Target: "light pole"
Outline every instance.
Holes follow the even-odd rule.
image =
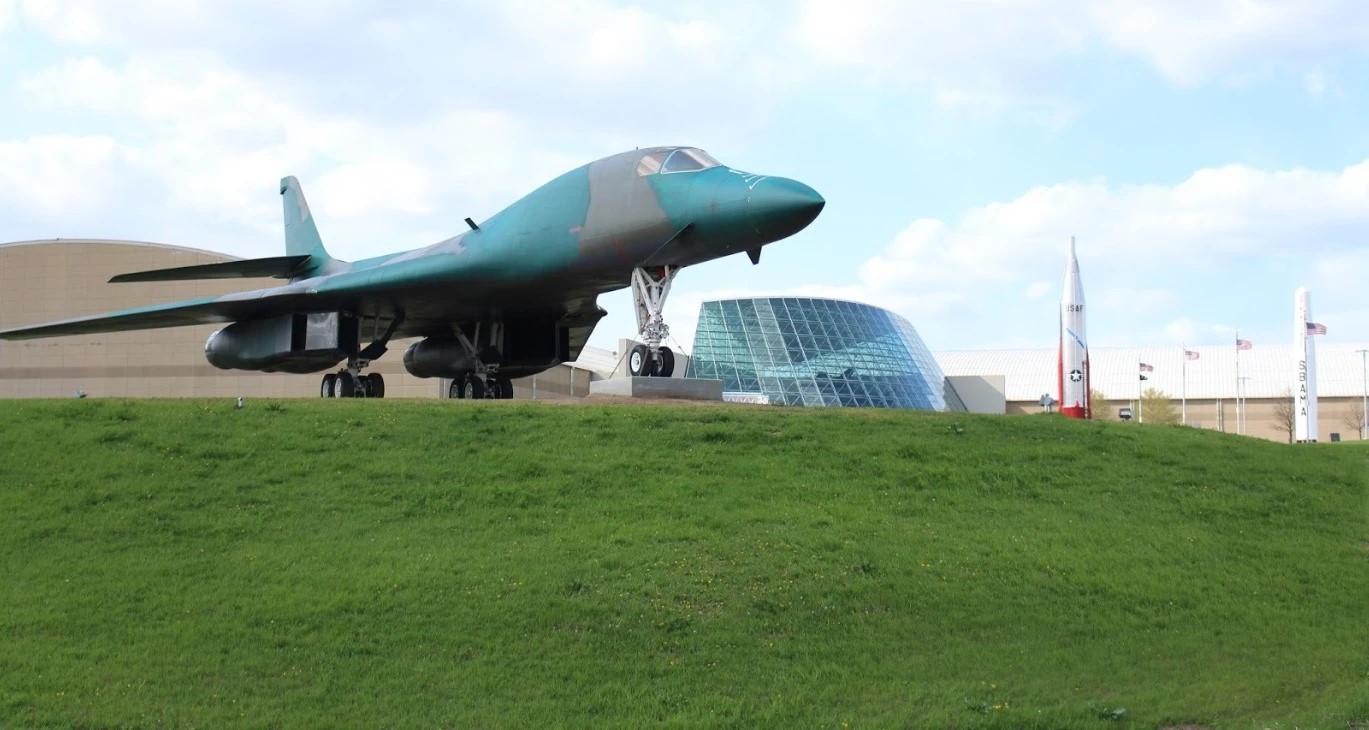
[[[1365,408],[1369,405],[1369,360],[1366,360],[1366,355],[1369,355],[1369,349],[1361,349],[1356,351],[1362,356],[1362,376],[1363,382],[1360,439],[1364,440],[1369,429],[1369,409]]]

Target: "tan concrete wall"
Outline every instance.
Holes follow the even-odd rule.
[[[219,370],[204,360],[204,343],[221,325],[196,326],[17,341],[0,341],[0,397],[71,397],[78,388],[92,397],[317,397],[321,374],[301,375]],[[279,279],[250,279],[110,284],[107,279],[120,273],[220,262],[233,259],[211,252],[139,243],[79,240],[0,245],[0,329],[47,322],[132,307],[279,285]],[[412,340],[392,341],[386,355],[367,370],[384,374],[387,397],[430,398],[446,393],[443,380],[413,378],[403,369],[402,353]],[[589,372],[561,366],[537,377],[537,396],[553,398],[587,395]],[[533,378],[515,380],[515,398],[533,397]]]
[[[1361,435],[1357,424],[1361,402],[1360,398],[1324,398],[1319,398],[1318,441],[1329,442],[1333,433],[1338,433],[1343,441],[1359,440]],[[1245,434],[1274,441],[1288,442],[1287,428],[1278,421],[1275,413],[1278,402],[1273,399],[1248,399],[1246,403]],[[1235,400],[1214,401],[1190,399],[1187,404],[1188,421],[1192,426],[1237,433]],[[1123,406],[1131,406],[1135,412],[1135,403],[1126,401],[1110,401],[1105,404],[1095,404],[1094,410],[1097,417],[1116,420],[1117,409]],[[1038,402],[1019,402],[1008,403],[1008,414],[1034,414],[1043,411]],[[1173,403],[1177,415],[1181,403],[1176,399]]]

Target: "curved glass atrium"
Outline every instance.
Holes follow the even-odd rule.
[[[763,394],[771,404],[822,406],[865,406],[947,410],[943,374],[913,326],[904,318],[880,308],[854,302],[809,298],[777,297],[704,302],[701,307],[688,376],[721,379],[726,393]]]

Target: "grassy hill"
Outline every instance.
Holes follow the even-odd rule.
[[[373,401],[204,402],[0,401],[0,726],[640,726],[644,724],[835,727],[1361,727],[1369,718],[1368,451],[1349,444],[1294,447],[1178,427],[889,412],[720,407]]]

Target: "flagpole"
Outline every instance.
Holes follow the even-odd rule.
[[[1236,430],[1237,434],[1241,434],[1241,414],[1242,404],[1240,390],[1240,347],[1239,328],[1236,328],[1235,378],[1236,394]]]
[[[1138,356],[1138,390],[1137,409],[1138,423],[1144,423],[1143,408],[1143,387],[1144,379],[1141,373],[1141,362]]]
[[[1186,409],[1186,364],[1188,360],[1188,353],[1186,344],[1182,345],[1183,353],[1181,376],[1181,423],[1187,426]]]

